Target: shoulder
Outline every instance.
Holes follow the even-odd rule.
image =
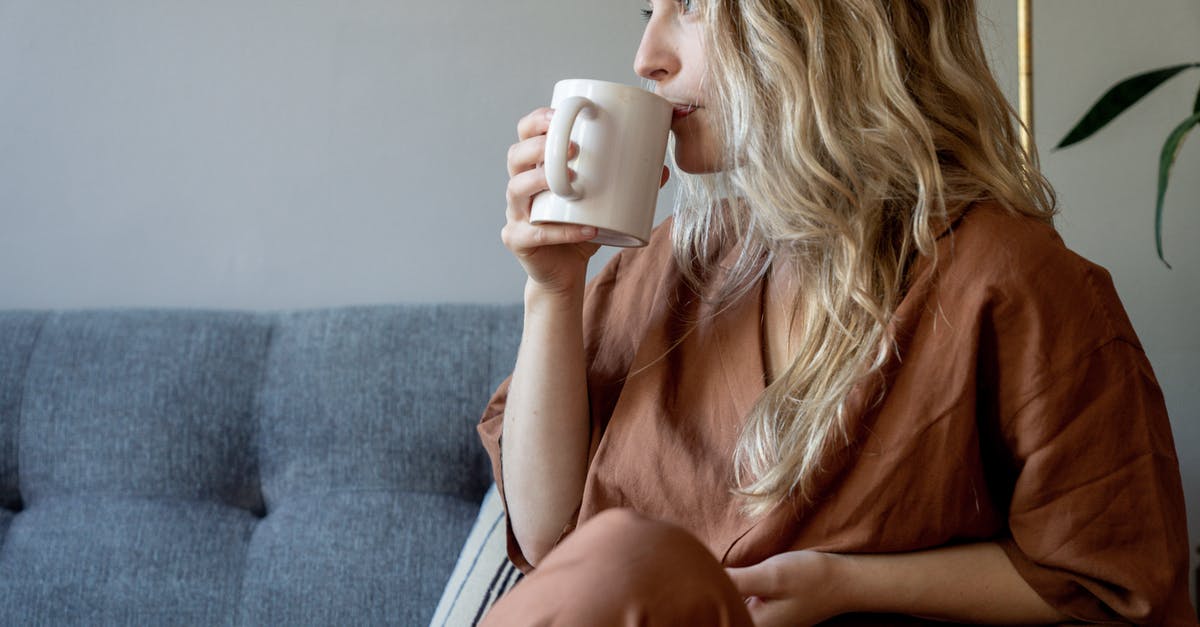
[[[973,257],[988,261],[993,274],[1000,276],[1031,265],[1053,262],[1064,269],[1072,268],[1079,257],[1069,250],[1054,227],[1048,223],[1003,207],[995,203],[977,203],[968,208],[943,236],[940,252],[948,252],[958,261],[969,261]]]
[[[1037,325],[1056,335],[1058,340],[1079,342],[1079,349],[1093,348],[1112,340],[1123,340],[1141,348],[1109,274],[1104,268],[1084,258],[1068,248],[1052,225],[991,203],[981,203],[971,207],[938,243],[937,280],[939,296],[981,308],[1002,327]]]
[[[976,280],[991,283],[1023,282],[1031,276],[1049,272],[1060,275],[1071,275],[1086,272],[1090,264],[1068,249],[1052,225],[1038,219],[1015,212],[994,203],[977,203],[969,208],[948,230],[938,243],[939,269],[945,274],[970,271]]]

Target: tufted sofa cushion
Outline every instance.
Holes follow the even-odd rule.
[[[489,394],[512,367],[520,330],[519,306],[408,305],[265,313],[159,310],[0,313],[0,624],[421,624],[428,621],[491,478],[473,427]]]

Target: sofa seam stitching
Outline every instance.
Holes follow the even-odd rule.
[[[263,351],[262,369],[258,377],[255,389],[252,411],[254,429],[253,436],[254,440],[253,445],[255,457],[255,470],[258,482],[259,496],[262,502],[263,518],[268,515],[266,500],[263,488],[263,446],[262,442],[264,427],[263,422],[264,418],[263,397],[269,372],[270,359],[275,341],[279,318],[277,314],[270,317],[271,323],[267,330]]]
[[[280,314],[276,313],[266,316],[270,323],[267,330],[263,351],[262,369],[258,377],[251,408],[253,428],[253,449],[255,457],[255,471],[263,515],[257,518],[248,538],[238,586],[238,602],[232,624],[237,625],[243,624],[243,609],[246,603],[245,586],[249,564],[249,559],[252,541],[262,519],[268,515],[266,500],[263,488],[262,422],[263,418],[262,399],[269,368],[269,362]]]
[[[36,331],[23,367],[22,380],[16,410],[15,452],[14,456],[15,466],[16,492],[23,510],[27,508],[28,502],[23,493],[21,487],[22,472],[21,467],[22,450],[20,445],[24,422],[24,405],[29,384],[29,375],[34,355],[40,342],[43,331],[52,313],[48,312],[42,316]]]
[[[480,502],[457,493],[444,490],[416,489],[386,486],[370,487],[334,487],[326,489],[289,493],[289,499],[325,498],[331,495],[344,494],[360,494],[379,493],[403,495],[417,495],[453,499],[478,506]],[[188,496],[150,492],[115,492],[90,490],[85,493],[76,493],[64,492],[47,498],[117,498],[172,501],[199,502],[214,504],[231,509],[246,512],[245,508],[202,494]]]

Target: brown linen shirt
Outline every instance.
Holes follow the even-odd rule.
[[[937,266],[921,258],[892,324],[899,351],[879,376],[858,387],[846,403],[853,443],[829,454],[811,506],[788,502],[758,520],[744,517],[731,490],[731,456],[742,420],[764,388],[761,284],[726,311],[716,312],[689,289],[672,261],[669,224],[659,225],[648,248],[622,250],[587,287],[584,321],[591,420],[591,459],[577,523],[611,507],[626,507],[691,530],[726,566],[749,566],[780,552],[803,549],[840,553],[906,552],[965,542],[996,540],[1024,579],[1050,604],[1078,620],[1196,624],[1187,589],[1188,548],[1184,503],[1173,438],[1159,386],[1106,272],[1067,249],[1052,227],[987,203],[974,205],[938,239]],[[500,442],[508,380],[487,405],[479,429],[503,497]],[[530,569],[509,529],[508,548],[514,563]]]

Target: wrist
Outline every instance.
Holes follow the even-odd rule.
[[[826,553],[828,563],[827,568],[830,600],[840,614],[855,612],[867,612],[875,610],[873,601],[870,597],[870,583],[866,578],[870,574],[861,567],[862,556],[851,554]]]
[[[842,603],[844,612],[891,613],[917,615],[925,609],[922,605],[922,596],[933,578],[923,571],[914,572],[911,567],[910,557],[921,553],[903,554],[836,554],[835,577],[840,589],[838,599]]]
[[[581,311],[584,298],[584,283],[581,281],[574,285],[564,288],[550,288],[531,279],[527,279],[524,294],[524,303],[527,312],[532,310],[561,311]]]

